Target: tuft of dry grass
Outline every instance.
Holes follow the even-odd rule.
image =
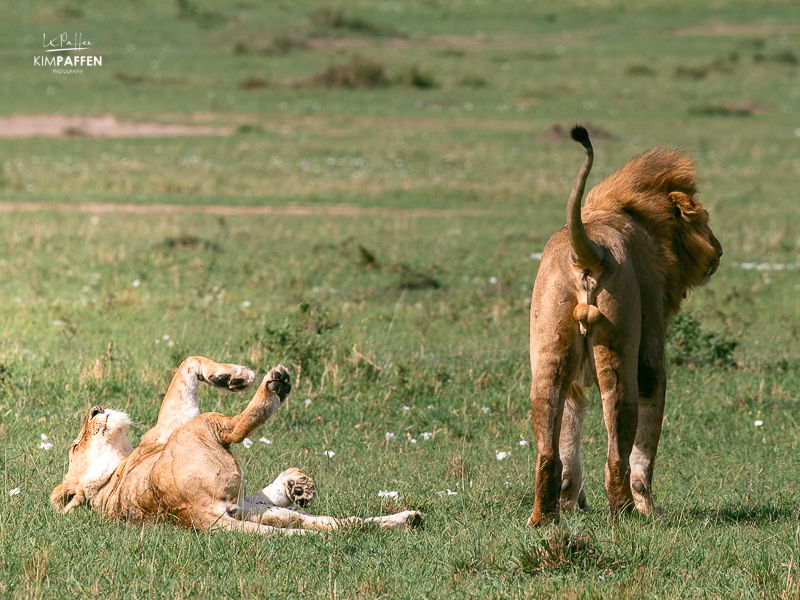
[[[550,536],[542,539],[539,543],[528,549],[523,550],[518,560],[518,567],[520,571],[530,576],[537,576],[549,571],[578,567],[584,567],[590,564],[597,564],[600,560],[601,555],[588,536],[572,534],[563,524],[558,524],[552,528]]]
[[[315,75],[297,83],[295,87],[299,89],[321,85],[331,88],[339,87],[352,88],[370,88],[387,86],[390,82],[385,72],[383,63],[367,58],[355,52],[347,63],[340,65],[334,65]]]

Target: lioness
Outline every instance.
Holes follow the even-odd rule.
[[[281,528],[294,532],[301,530],[333,530],[346,523],[361,525],[371,524],[390,529],[408,529],[421,523],[420,513],[413,511],[366,519],[350,518],[341,520],[326,516],[316,516],[288,507],[294,503],[302,507],[310,506],[317,496],[314,481],[295,468],[282,472],[271,485],[245,498],[241,471],[229,448],[252,434],[281,406],[291,390],[291,380],[285,368],[279,365],[268,372],[251,401],[241,414],[230,418],[217,413],[200,414],[197,395],[200,381],[222,390],[242,391],[250,388],[255,378],[253,371],[242,366],[218,363],[202,357],[190,357],[184,361],[174,376],[163,401],[156,425],[143,436],[138,447],[133,449],[126,435],[131,421],[125,413],[94,406],[86,416],[80,434],[69,450],[69,469],[62,483],[53,490],[50,500],[58,510],[65,513],[84,503],[110,516],[120,516],[135,520],[164,516],[185,526],[201,530],[241,530],[265,533]]]
[[[537,447],[535,505],[527,524],[538,525],[558,519],[560,509],[588,508],[582,485],[580,438],[585,411],[584,386],[599,385],[608,440],[605,486],[613,514],[635,506],[642,515],[657,511],[652,494],[653,468],[662,425],[666,385],[665,362],[665,331],[668,319],[676,313],[689,288],[706,283],[717,269],[723,250],[708,225],[708,212],[696,198],[697,184],[691,159],[677,150],[657,148],[636,157],[592,189],[581,212],[581,200],[594,155],[586,128],[575,126],[570,135],[585,147],[585,159],[567,204],[567,225],[551,237],[543,252],[532,295],[530,326],[531,393],[532,417]]]

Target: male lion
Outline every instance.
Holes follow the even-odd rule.
[[[138,447],[133,449],[126,435],[130,422],[127,414],[97,406],[87,413],[80,434],[69,450],[69,469],[62,483],[53,490],[50,499],[58,510],[65,513],[86,502],[108,516],[121,516],[134,520],[157,517],[167,517],[182,525],[200,530],[243,530],[264,533],[285,528],[293,532],[300,530],[333,530],[347,523],[359,525],[371,524],[390,529],[408,529],[421,523],[420,512],[407,511],[388,516],[365,519],[350,518],[341,520],[326,516],[316,516],[288,507],[294,503],[304,508],[315,502],[316,490],[314,482],[295,467],[281,473],[273,483],[253,495],[245,496],[241,471],[229,448],[252,434],[281,406],[291,390],[291,381],[286,369],[279,365],[268,372],[250,403],[241,414],[230,418],[217,413],[199,413],[197,393],[200,381],[222,390],[241,391],[251,388],[255,374],[243,366],[217,363],[202,357],[190,357],[184,361],[174,376],[164,399],[156,425],[143,436]]]
[[[587,130],[577,125],[570,135],[584,146],[586,156],[567,204],[567,225],[551,237],[543,252],[532,295],[530,328],[531,392],[532,417],[537,447],[535,505],[528,525],[539,525],[558,519],[560,509],[588,508],[582,485],[580,438],[585,409],[584,386],[599,385],[608,440],[605,486],[613,514],[634,507],[644,515],[658,511],[652,500],[653,468],[662,425],[666,386],[665,359],[665,330],[668,319],[676,313],[688,289],[706,283],[717,269],[723,250],[708,225],[708,212],[696,198],[697,184],[691,159],[677,150],[657,148],[636,157],[592,189],[581,212],[581,199],[594,156]]]

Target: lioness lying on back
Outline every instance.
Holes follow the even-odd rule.
[[[265,533],[280,528],[322,530],[333,530],[346,523],[371,524],[390,529],[407,529],[421,523],[420,512],[410,511],[368,519],[348,518],[343,520],[313,515],[288,507],[294,503],[302,507],[310,506],[317,496],[314,481],[295,468],[283,471],[272,484],[254,494],[244,497],[241,471],[229,447],[251,435],[281,406],[291,390],[290,378],[284,366],[277,366],[268,372],[250,403],[240,415],[229,417],[216,413],[199,413],[197,393],[200,381],[224,390],[243,391],[251,387],[255,376],[251,370],[238,365],[220,364],[201,357],[191,357],[184,361],[175,375],[165,396],[156,425],[144,435],[139,446],[134,450],[126,436],[131,419],[125,413],[96,406],[87,414],[80,434],[69,450],[69,469],[62,483],[53,490],[50,500],[58,510],[65,513],[84,503],[110,516],[120,516],[135,520],[153,517],[167,517],[185,526],[201,530],[235,529]]]

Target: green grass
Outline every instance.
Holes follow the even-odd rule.
[[[330,217],[81,214],[44,209],[3,213],[0,225],[0,597],[206,597],[261,596],[361,598],[546,597],[570,598],[799,597],[798,448],[800,213],[794,196],[800,167],[798,66],[785,58],[798,47],[800,11],[793,2],[719,1],[707,9],[690,2],[573,2],[553,4],[502,2],[342,3],[345,24],[359,18],[375,27],[328,26],[309,16],[324,4],[306,1],[260,9],[256,3],[199,3],[181,18],[178,3],[9,4],[0,27],[2,113],[114,114],[119,121],[199,123],[191,113],[202,112],[206,123],[240,128],[231,137],[0,139],[0,200],[203,205],[351,205],[399,210],[397,215]],[[529,530],[523,526],[532,509],[534,451],[528,399],[527,310],[538,261],[531,257],[563,222],[567,194],[583,155],[575,144],[541,140],[552,123],[596,124],[614,137],[597,140],[592,183],[655,143],[680,146],[695,154],[704,199],[726,255],[710,286],[691,293],[673,333],[667,408],[654,486],[665,518],[610,520],[603,488],[606,437],[596,390],[585,423],[583,451],[590,513],[564,517],[562,529]],[[315,513],[368,516],[407,507],[424,511],[425,529],[407,534],[372,532],[298,538],[190,533],[167,526],[109,521],[85,509],[58,516],[47,498],[66,470],[66,452],[88,407],[99,403],[130,412],[134,441],[152,425],[174,368],[191,353],[264,369],[283,360],[297,385],[286,405],[260,432],[274,443],[235,450],[252,487],[295,465],[313,476],[321,490]],[[61,77],[30,65],[42,32],[80,31],[104,57],[104,67]],[[349,60],[355,51],[383,63],[392,85],[367,89],[294,88],[296,82]],[[235,414],[248,398],[203,391],[202,408]],[[434,75],[432,89],[393,82],[416,66]],[[729,102],[755,102],[771,112],[744,116],[719,112]],[[439,216],[414,217],[399,211],[414,208],[448,209]],[[270,85],[246,92],[238,86],[256,75]],[[719,24],[746,27],[728,35],[709,35]],[[398,490],[399,502],[380,500],[378,490]],[[38,448],[43,433],[56,445],[50,453]]]

